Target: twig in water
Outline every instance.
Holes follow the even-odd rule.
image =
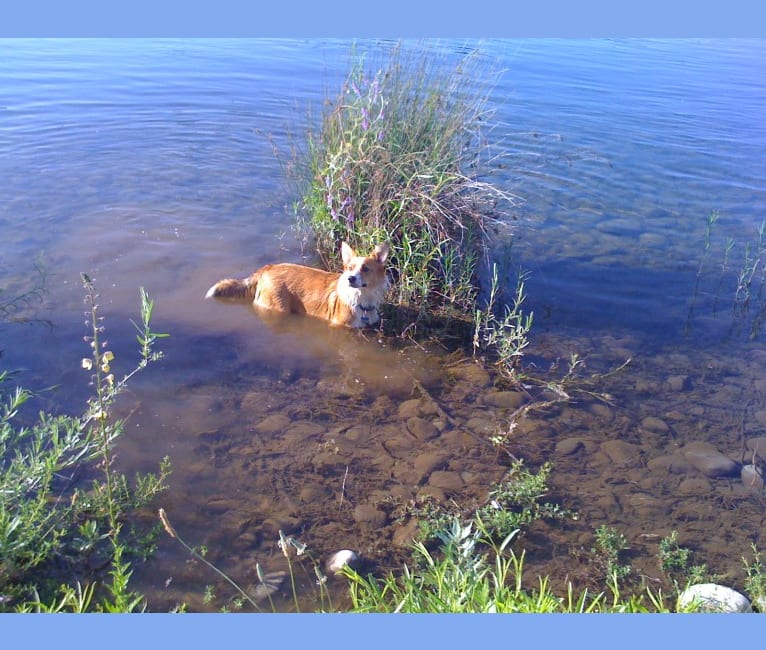
[[[349,466],[347,464],[345,471],[342,483],[340,497],[339,506],[339,510],[341,509],[344,499],[346,482],[349,470]]]

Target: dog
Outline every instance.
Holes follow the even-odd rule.
[[[343,265],[343,273],[333,273],[297,264],[287,263],[265,265],[243,280],[225,279],[218,282],[209,289],[205,298],[225,298],[251,301],[255,306],[283,313],[303,314],[325,320],[335,327],[362,328],[377,324],[380,320],[379,308],[389,285],[385,263],[389,253],[389,246],[385,243],[377,245],[369,256],[359,256],[348,243],[342,242],[341,250]]]

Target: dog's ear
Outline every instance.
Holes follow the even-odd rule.
[[[341,249],[342,259],[344,265],[349,263],[351,259],[355,257],[356,255],[355,251],[351,247],[347,242],[343,241],[341,245]]]
[[[381,264],[384,264],[388,256],[389,252],[389,248],[388,244],[384,243],[376,246],[374,250],[374,255]]]

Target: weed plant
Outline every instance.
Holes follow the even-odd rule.
[[[661,592],[655,593],[648,589],[641,595],[623,596],[616,582],[610,585],[610,599],[605,592],[591,595],[586,589],[576,596],[570,582],[567,597],[555,597],[546,578],[539,578],[537,588],[529,589],[522,586],[524,554],[517,555],[509,546],[517,533],[513,532],[498,543],[483,529],[474,523],[463,524],[457,519],[439,535],[441,543],[438,553],[430,551],[421,541],[414,544],[419,568],[404,567],[400,576],[389,573],[384,577],[362,576],[350,569],[344,569],[349,582],[353,612],[448,613],[519,613],[670,612]]]
[[[660,569],[669,579],[679,593],[689,586],[694,584],[705,583],[709,578],[706,564],[692,564],[692,550],[682,546],[678,543],[678,534],[675,530],[660,540],[658,556]]]
[[[719,219],[719,212],[713,211],[707,218],[704,246],[697,271],[687,319],[686,332],[690,330],[694,315],[702,299],[706,298],[712,302],[712,313],[716,315],[722,305],[729,305],[732,318],[732,330],[744,329],[751,340],[756,338],[761,334],[766,314],[766,220],[753,230],[751,237],[743,241],[730,238],[716,246],[714,228]],[[722,260],[709,268],[711,255],[716,247]],[[704,279],[710,273],[717,273],[714,287],[705,284]],[[736,261],[738,256],[741,261],[738,265]]]
[[[354,63],[337,100],[329,102],[318,131],[308,133],[307,170],[308,184],[299,207],[299,221],[315,242],[318,254],[327,268],[337,268],[340,242],[345,240],[361,250],[368,250],[383,240],[391,245],[392,302],[414,317],[412,324],[434,316],[472,321],[476,306],[478,269],[485,252],[488,233],[495,223],[493,213],[501,201],[514,201],[514,197],[482,180],[487,148],[482,128],[489,116],[488,94],[494,74],[477,54],[468,55],[452,68],[445,55],[407,55],[398,45],[377,71],[371,73],[361,60]]]
[[[505,477],[490,489],[486,501],[468,513],[467,518],[473,525],[481,528],[485,535],[495,540],[501,540],[512,534],[517,535],[536,521],[546,519],[562,519],[572,514],[555,504],[542,500],[548,492],[547,483],[552,466],[546,463],[535,472],[525,468],[522,461],[518,460],[513,462]],[[418,519],[421,537],[425,543],[439,538],[455,518],[463,516],[461,512],[428,499],[417,504],[410,513]]]
[[[134,375],[161,355],[153,350],[155,341],[165,335],[152,332],[150,325],[153,303],[141,288],[141,324],[136,326],[142,354],[136,367],[118,380],[111,369],[115,359],[107,344],[97,302],[98,298],[92,280],[83,274],[86,297],[90,355],[82,360],[82,367],[90,372],[94,394],[82,416],[53,416],[42,412],[36,425],[28,427],[17,426],[15,419],[32,394],[22,388],[6,389],[9,372],[0,373],[0,395],[4,401],[0,415],[0,611],[92,611],[125,612],[143,608],[143,598],[129,589],[130,557],[144,556],[151,550],[152,536],[125,526],[130,512],[142,507],[164,488],[170,468],[167,458],[161,462],[158,474],[137,475],[133,481],[114,469],[113,444],[124,431],[124,421],[113,417],[114,401]],[[102,475],[87,488],[76,485],[79,473],[97,464]],[[87,566],[109,567],[99,585]],[[87,583],[63,581],[64,576],[81,575]]]
[[[759,612],[766,613],[766,570],[764,567],[760,552],[755,544],[751,545],[752,557],[751,562],[744,558],[743,561],[746,577],[744,586],[747,593]]]
[[[512,376],[518,365],[529,342],[528,336],[532,326],[533,314],[523,312],[522,307],[525,297],[525,282],[528,276],[521,274],[518,278],[515,294],[510,304],[505,305],[503,315],[499,316],[498,294],[499,286],[497,265],[493,263],[493,269],[489,297],[484,307],[476,309],[474,319],[473,351],[475,357],[478,352],[489,352],[493,354],[500,369],[506,376]]]
[[[603,567],[607,583],[612,582],[616,584],[631,573],[631,566],[627,563],[623,562],[621,557],[624,551],[629,550],[629,546],[624,535],[615,529],[602,524],[595,530],[595,547],[591,550]]]

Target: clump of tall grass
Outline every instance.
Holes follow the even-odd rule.
[[[761,335],[766,317],[766,220],[750,231],[750,237],[742,241],[730,237],[723,241],[714,236],[714,228],[720,216],[718,211],[713,211],[707,216],[703,250],[699,262],[685,328],[686,334],[690,331],[695,314],[703,300],[708,302],[713,315],[717,315],[722,306],[731,305],[732,331],[744,330],[752,341]],[[714,285],[705,283],[706,275],[718,275]],[[710,265],[710,259],[713,252],[720,255],[720,262]],[[741,261],[737,262],[738,255]]]
[[[390,266],[393,277],[391,300],[396,306],[407,307],[411,324],[430,316],[473,319],[476,307],[479,264],[485,256],[488,233],[494,224],[499,201],[514,201],[514,197],[483,180],[486,147],[483,128],[489,117],[488,99],[495,73],[477,53],[470,54],[451,67],[446,56],[431,54],[407,55],[399,44],[377,70],[367,68],[362,61],[354,64],[336,101],[329,102],[318,131],[308,132],[308,183],[301,205],[301,220],[315,242],[317,251],[327,268],[337,268],[340,243],[343,239],[362,250],[369,250],[383,240],[391,245]]]
[[[112,369],[115,359],[104,338],[104,325],[98,311],[98,298],[92,279],[82,275],[86,293],[89,355],[82,360],[82,368],[90,372],[94,393],[81,416],[54,416],[42,413],[34,426],[18,426],[15,418],[32,393],[21,388],[6,389],[9,372],[0,372],[0,396],[4,402],[0,414],[0,611],[92,611],[125,612],[143,608],[143,597],[129,590],[130,557],[148,553],[152,535],[125,528],[128,513],[141,507],[162,490],[170,470],[168,459],[162,461],[158,474],[137,475],[133,481],[114,469],[113,443],[123,433],[125,421],[113,417],[114,401],[134,375],[161,355],[152,349],[157,339],[165,335],[152,332],[150,325],[153,303],[141,288],[141,324],[136,326],[142,355],[134,369],[117,380]],[[85,469],[99,468],[101,474],[89,487],[75,486],[79,474]],[[94,578],[89,566],[109,567],[108,577]],[[87,583],[66,581],[72,575],[80,575]]]

